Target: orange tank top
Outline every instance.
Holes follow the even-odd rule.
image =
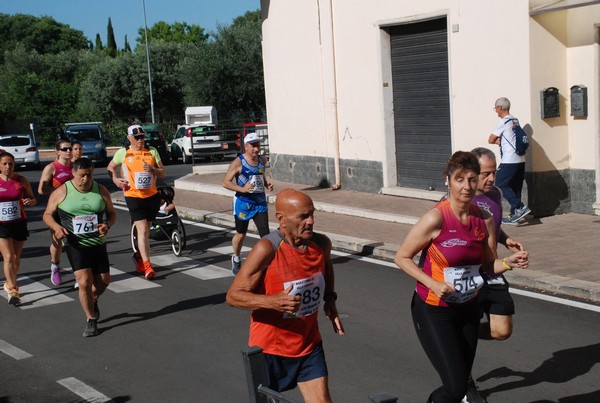
[[[318,327],[318,310],[324,294],[325,286],[325,261],[323,249],[314,242],[310,241],[304,250],[298,250],[284,241],[278,230],[266,236],[275,245],[274,239],[278,239],[275,255],[266,271],[264,279],[264,289],[258,291],[268,295],[276,294],[293,285],[290,295],[300,295],[302,304],[298,312],[293,317],[278,311],[261,309],[253,311],[251,317],[249,346],[259,345],[265,353],[287,357],[300,357],[310,354],[321,340],[321,336]]]
[[[145,198],[152,196],[157,193],[156,182],[156,178],[154,174],[143,170],[143,164],[146,163],[152,167],[156,167],[156,161],[150,150],[144,148],[139,151],[135,151],[128,147],[122,165],[122,175],[129,183],[129,189],[124,192],[124,196],[128,197]]]

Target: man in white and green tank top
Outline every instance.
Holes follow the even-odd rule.
[[[97,301],[110,282],[109,263],[106,247],[106,236],[110,227],[116,221],[116,213],[113,207],[110,194],[106,188],[93,180],[93,163],[88,158],[81,158],[73,163],[73,179],[60,186],[50,196],[46,210],[43,216],[44,221],[54,232],[57,238],[66,240],[65,249],[79,286],[79,298],[87,320],[84,337],[96,336],[98,334],[97,323],[99,313]],[[56,221],[55,212],[60,218],[60,224]]]

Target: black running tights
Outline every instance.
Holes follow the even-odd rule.
[[[415,293],[411,305],[413,321],[420,342],[426,354],[441,378],[443,385],[431,393],[428,400],[434,403],[454,403],[461,402],[466,393],[468,381],[475,355],[478,337],[479,315],[478,305],[476,301],[451,307],[443,307],[428,305]]]

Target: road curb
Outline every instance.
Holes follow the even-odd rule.
[[[389,213],[385,213],[367,209],[355,208],[333,204],[313,201],[316,210],[329,213],[333,213],[394,223],[414,225],[419,219],[419,217]],[[220,185],[217,185],[187,180],[188,177],[196,174],[189,174],[174,181],[174,185],[175,189],[193,191],[197,192],[223,196],[233,197],[235,192],[224,188]],[[276,200],[276,195],[268,195],[268,203],[274,204]]]

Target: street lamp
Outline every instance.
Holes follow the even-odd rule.
[[[150,59],[150,55],[148,43],[147,25],[146,14],[145,0],[142,0],[143,5],[144,19],[145,44],[146,48],[147,64],[149,87],[150,101],[151,111],[152,123],[155,124],[154,105],[153,98],[152,81],[151,72]]]

